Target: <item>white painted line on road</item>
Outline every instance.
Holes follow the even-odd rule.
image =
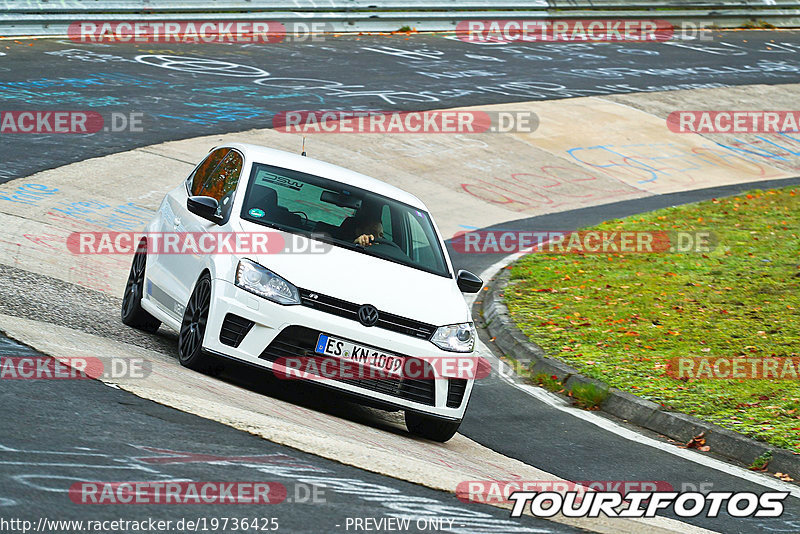
[[[26,454],[66,455],[71,456],[90,456],[107,457],[108,455],[100,453],[86,452],[68,452],[41,450],[25,450],[17,449],[0,444],[0,452],[18,452]],[[79,450],[90,451],[93,449],[82,448]]]
[[[0,465],[36,466],[39,467],[62,467],[96,469],[111,469],[134,470],[138,470],[155,473],[156,471],[147,467],[138,465],[126,466],[128,465],[111,466],[107,466],[88,464],[60,463],[56,462],[35,462],[13,461],[0,461]]]
[[[672,444],[648,437],[589,411],[574,408],[559,396],[541,388],[522,383],[511,367],[495,356],[491,349],[479,339],[477,347],[480,354],[498,363],[499,377],[507,383],[555,409],[583,420],[626,439],[648,446],[701,465],[773,490],[789,492],[791,496],[800,499],[800,488],[790,484],[699,453],[690,449],[684,449]],[[480,276],[483,280],[489,279],[496,273],[526,253],[522,252],[505,257],[482,272]],[[477,297],[472,295],[466,300],[471,307]]]

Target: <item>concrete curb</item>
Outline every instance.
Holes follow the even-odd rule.
[[[800,455],[752,439],[735,432],[701,420],[695,417],[663,409],[660,405],[614,388],[609,388],[609,396],[601,405],[601,410],[626,421],[684,443],[703,432],[708,446],[713,453],[748,466],[758,457],[768,452],[772,455],[767,471],[786,473],[796,480],[800,480]],[[493,338],[493,343],[503,354],[507,354],[537,374],[555,375],[570,389],[578,383],[592,383],[599,386],[608,387],[605,383],[585,376],[565,363],[547,356],[542,348],[532,342],[514,323],[504,302],[504,291],[509,283],[510,269],[504,268],[488,282],[481,301],[475,302],[475,312],[481,312],[483,326]]]

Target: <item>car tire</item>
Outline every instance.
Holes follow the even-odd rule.
[[[211,303],[211,279],[208,273],[204,273],[197,281],[185,309],[178,337],[178,354],[181,365],[194,370],[205,373],[213,371],[215,362],[213,358],[203,351],[203,344]]]
[[[413,434],[434,441],[441,442],[445,442],[452,438],[458,430],[461,423],[461,420],[456,421],[446,420],[424,415],[410,411],[405,411],[405,421],[407,429]]]
[[[151,333],[156,332],[162,323],[141,307],[141,301],[143,296],[147,250],[147,244],[144,240],[139,243],[133,259],[131,268],[124,292],[121,309],[121,319],[123,324]]]

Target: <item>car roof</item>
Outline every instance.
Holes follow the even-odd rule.
[[[252,144],[238,143],[229,143],[214,148],[228,147],[237,149],[254,162],[285,168],[329,179],[382,195],[426,211],[427,209],[423,202],[415,196],[401,189],[382,181],[342,167],[306,156]]]

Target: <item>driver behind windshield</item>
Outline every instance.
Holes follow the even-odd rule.
[[[353,242],[363,247],[372,245],[375,240],[383,238],[383,227],[381,221],[381,216],[382,206],[365,200],[355,215],[347,218],[341,225],[339,231],[339,237],[344,240]]]
[[[358,236],[354,241],[357,244],[363,247],[367,247],[373,244],[374,240],[383,238],[383,224],[379,221],[373,221],[365,220],[357,222],[355,229]]]
[[[375,247],[373,251],[382,257],[405,262],[409,261],[408,256],[393,242],[384,238],[384,228],[381,221],[381,214],[383,210],[383,206],[379,204],[368,203],[365,201],[355,215],[345,220],[340,228],[344,239],[352,242],[364,248]]]

